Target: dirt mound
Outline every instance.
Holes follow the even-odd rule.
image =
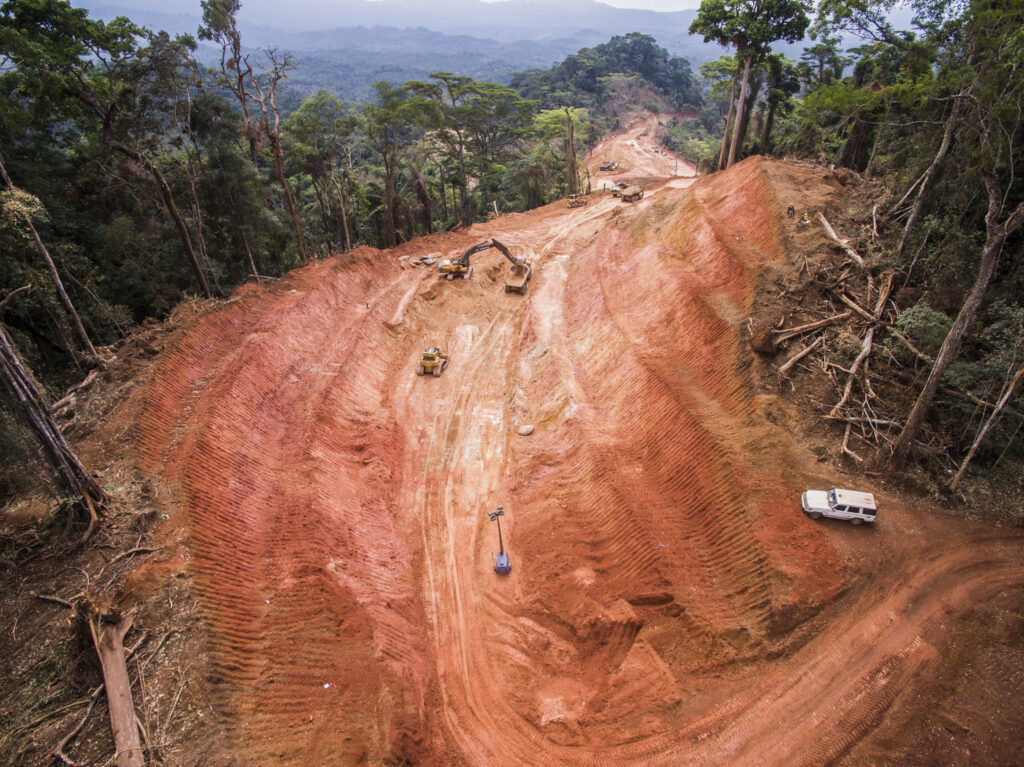
[[[759,393],[747,332],[765,271],[797,268],[787,246],[785,209],[800,184],[828,184],[818,173],[752,158],[712,177],[656,184],[632,207],[607,197],[572,211],[560,204],[380,252],[369,249],[311,264],[279,282],[244,288],[217,310],[201,315],[163,350],[148,386],[138,429],[142,469],[160,481],[209,630],[217,709],[225,711],[236,755],[247,764],[659,764],[811,764],[877,762],[881,748],[908,764],[915,743],[942,762],[956,747],[931,738],[918,695],[931,694],[952,719],[963,720],[956,693],[975,654],[965,650],[941,664],[978,605],[989,599],[1006,636],[1022,592],[1021,537],[993,538],[988,529],[906,508],[884,493],[878,529],[860,530],[807,521],[796,506],[801,489],[834,481],[794,439],[787,401]],[[534,279],[525,297],[503,293],[504,260],[493,250],[475,256],[473,279],[448,282],[399,258],[458,251],[491,236],[534,263]],[[440,378],[414,375],[422,348],[437,345],[452,356]],[[497,532],[487,513],[499,504],[512,573],[494,575]],[[1010,716],[993,724],[985,736],[999,744]],[[643,124],[617,138],[637,142]],[[1020,714],[1010,691],[998,700]]]

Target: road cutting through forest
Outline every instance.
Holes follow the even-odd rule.
[[[977,701],[960,696],[968,667],[994,689],[1014,682],[968,638],[981,610],[1021,611],[1023,538],[885,496],[877,527],[866,530],[807,520],[798,508],[804,483],[834,483],[774,413],[781,405],[757,390],[753,356],[742,335],[762,268],[786,265],[788,193],[822,187],[818,170],[753,158],[709,178],[655,145],[657,120],[651,117],[601,143],[588,160],[595,190],[607,179],[644,181],[647,195],[633,205],[597,192],[579,209],[562,202],[381,251],[366,248],[302,267],[275,284],[248,285],[184,332],[156,366],[139,429],[142,467],[168,487],[206,617],[218,698],[240,758],[247,764],[598,765],[722,765],[927,764],[932,754],[960,756],[934,734],[936,717],[965,722]],[[453,256],[490,237],[534,263],[534,278],[524,297],[502,291],[506,261],[493,249],[474,256],[472,279],[447,281],[411,262],[423,255]],[[1019,708],[968,722],[997,744],[1020,714]],[[500,504],[512,573],[493,573],[498,533],[486,514]],[[452,357],[442,377],[416,376],[419,354],[438,345]],[[620,167],[602,175],[597,166],[614,158]]]

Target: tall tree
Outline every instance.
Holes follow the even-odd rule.
[[[330,220],[333,207],[332,194],[336,194],[338,214],[340,219],[338,245],[350,251],[351,247],[346,208],[346,197],[337,177],[343,162],[344,153],[355,127],[355,118],[349,114],[339,98],[321,88],[317,93],[304,99],[300,107],[283,122],[282,132],[289,145],[291,154],[311,179],[323,213],[325,235],[329,235],[333,230]]]
[[[185,65],[195,44],[186,36],[171,40],[165,33],[153,34],[120,17],[109,23],[90,20],[83,11],[58,0],[42,0],[26,3],[9,1],[0,8],[2,52],[25,74],[30,74],[34,95],[41,103],[71,97],[78,100],[84,112],[74,115],[81,120],[91,119],[92,126],[105,148],[122,156],[149,174],[174,225],[201,289],[208,296],[212,295],[205,273],[199,263],[188,228],[157,157],[163,147],[162,126],[169,119],[165,85],[172,71]],[[53,113],[54,120],[64,117],[64,113]]]
[[[765,153],[771,150],[770,140],[776,114],[780,113],[784,114],[792,109],[792,97],[801,90],[797,66],[782,54],[774,54],[766,58],[767,76],[767,90],[764,100],[765,115],[760,137],[758,141],[758,153]]]
[[[217,43],[221,46],[220,83],[234,95],[244,116],[244,133],[249,145],[251,159],[257,170],[260,133],[257,120],[253,116],[249,106],[250,98],[248,83],[253,74],[250,61],[243,53],[241,37],[236,21],[237,14],[240,9],[240,0],[201,0],[203,23],[198,32],[200,39]]]
[[[407,89],[423,98],[419,102],[423,122],[446,147],[458,170],[459,216],[460,223],[466,224],[470,217],[467,164],[466,160],[469,129],[475,107],[472,100],[481,93],[476,82],[469,77],[457,76],[447,72],[440,72],[429,75],[434,82],[408,82]]]
[[[985,297],[1007,240],[1024,226],[1024,202],[1021,198],[1019,170],[1024,163],[1020,137],[1024,131],[1024,69],[1019,63],[1024,59],[1024,7],[1019,3],[990,3],[985,0],[974,0],[962,17],[952,20],[943,31],[960,49],[938,81],[940,87],[971,82],[969,89],[957,92],[956,103],[967,104],[963,118],[951,129],[948,120],[943,130],[943,143],[957,141],[963,156],[971,158],[985,191],[984,238],[974,283],[943,342],[927,379],[892,449],[890,464],[895,469],[903,465],[946,371],[956,356],[966,333]]]
[[[411,102],[409,88],[396,88],[385,82],[378,82],[375,86],[378,100],[364,109],[365,129],[369,142],[382,161],[383,169],[383,225],[384,245],[393,248],[396,244],[397,225],[395,199],[396,176],[400,159],[411,138],[416,113],[422,113],[421,106]]]
[[[779,40],[794,42],[803,36],[809,24],[806,3],[801,0],[702,0],[698,14],[690,26],[690,34],[701,34],[706,42],[712,41],[735,48],[737,60],[743,63],[743,72],[735,122],[737,128],[733,133],[726,167],[736,162],[744,138],[745,112],[751,65],[768,55],[772,43]]]
[[[588,111],[570,107],[563,107],[559,109],[541,111],[536,118],[535,122],[538,133],[546,140],[546,160],[550,167],[544,175],[558,183],[564,184],[564,189],[570,194],[578,186],[576,156],[581,147],[579,146],[580,136],[590,124]]]
[[[290,55],[282,53],[275,49],[264,51],[269,66],[264,72],[257,74],[250,65],[248,71],[249,82],[252,88],[252,98],[260,107],[259,127],[269,144],[277,176],[282,189],[285,202],[291,216],[300,255],[303,261],[307,259],[303,229],[303,224],[284,170],[284,153],[280,135],[280,116],[276,101],[277,88],[295,66],[294,60]]]
[[[8,175],[1,155],[0,158],[0,178],[5,188],[0,200],[2,206],[3,224],[25,229],[46,265],[61,301],[72,320],[78,334],[91,359],[97,359],[98,355],[77,311],[71,301],[65,289],[54,262],[35,226],[33,218],[43,213],[42,206],[36,198],[16,188]]]

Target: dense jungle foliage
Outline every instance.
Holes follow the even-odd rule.
[[[587,109],[594,118],[602,118],[602,127],[617,127],[617,118],[632,108],[640,106],[652,112],[676,111],[691,112],[698,110],[703,101],[701,85],[692,73],[689,62],[682,58],[672,57],[649,36],[637,33],[629,33],[592,48],[584,48],[548,70],[531,70],[515,75],[509,84],[525,97],[537,100],[543,108],[553,109],[566,105]]]
[[[1021,257],[1024,193],[1021,174],[1024,139],[1024,4],[1019,0],[964,0],[951,4],[913,0],[914,30],[896,30],[888,20],[896,3],[891,0],[820,0],[812,23],[806,6],[786,0],[704,0],[690,31],[732,48],[735,53],[701,66],[725,134],[724,141],[697,140],[714,122],[710,109],[703,112],[698,130],[671,129],[666,141],[701,151],[703,170],[714,171],[756,152],[803,158],[852,169],[882,182],[889,203],[873,211],[876,235],[867,245],[873,272],[896,271],[896,327],[919,353],[912,353],[890,333],[884,344],[896,375],[906,376],[919,395],[905,410],[886,413],[902,430],[883,455],[893,468],[903,465],[913,445],[944,473],[955,474],[967,458],[989,468],[1022,451],[1019,433],[1024,420],[1019,383],[1024,373],[1024,261]],[[798,39],[808,29],[812,40],[798,63],[770,51],[773,41]],[[1019,474],[1010,484],[1021,490]],[[856,43],[841,49],[842,39]]]
[[[953,457],[962,456],[992,408],[942,396],[939,382],[952,382],[990,405],[1006,394],[1007,406],[976,460],[998,462],[1003,447],[1014,444],[1024,418],[1012,384],[1024,351],[1021,237],[1024,17],[1021,0],[914,1],[915,30],[897,31],[888,21],[894,0],[821,0],[814,11],[800,0],[704,0],[691,31],[732,50],[700,68],[700,77],[645,35],[629,33],[576,53],[551,69],[523,72],[507,87],[440,72],[423,81],[378,84],[369,103],[349,104],[324,89],[303,100],[287,87],[296,62],[279,50],[248,51],[236,27],[239,0],[202,0],[204,24],[196,36],[221,48],[220,64],[211,70],[196,62],[194,38],[144,29],[123,18],[103,24],[62,0],[8,0],[0,9],[0,159],[3,165],[0,276],[3,326],[43,385],[57,393],[93,365],[93,347],[112,343],[147,318],[163,316],[186,295],[224,296],[244,281],[277,276],[310,259],[368,244],[385,248],[412,237],[551,202],[575,184],[566,163],[629,111],[645,108],[679,114],[662,128],[661,140],[713,172],[754,153],[806,158],[847,167],[880,180],[900,202],[878,212],[882,235],[871,251],[872,268],[897,270],[900,331],[930,359],[935,385],[923,406],[932,434]],[[812,36],[799,62],[771,52],[772,43],[799,39]],[[0,440],[9,447],[20,439],[6,412]]]

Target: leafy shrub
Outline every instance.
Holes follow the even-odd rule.
[[[906,336],[923,352],[934,355],[938,351],[952,324],[952,320],[945,314],[935,310],[925,304],[918,304],[901,312],[895,323],[897,329]]]

